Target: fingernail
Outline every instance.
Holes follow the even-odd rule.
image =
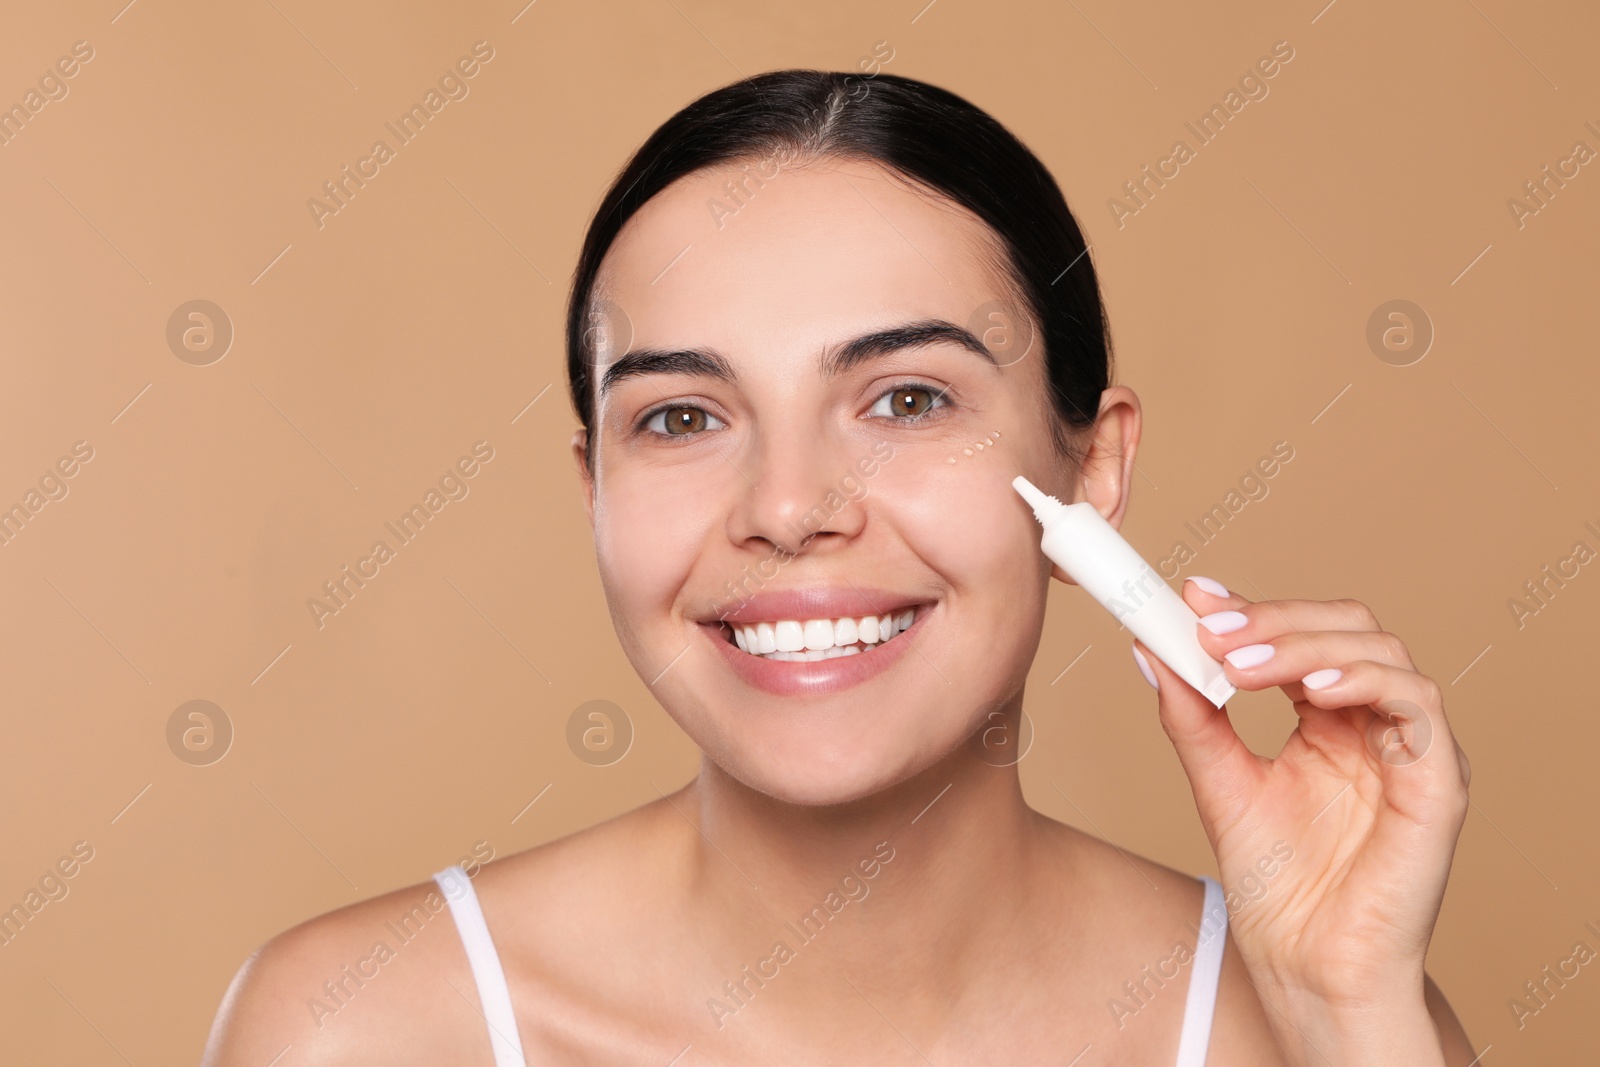
[[[1219,635],[1230,633],[1243,628],[1248,622],[1248,618],[1241,612],[1233,610],[1226,610],[1199,617],[1199,622],[1214,634]]]
[[[1159,683],[1147,660],[1140,652],[1136,646],[1130,646],[1137,666],[1142,676],[1151,687],[1159,691]]]
[[[1338,681],[1342,676],[1342,671],[1335,668],[1328,668],[1313,672],[1302,679],[1302,683],[1306,688],[1314,690],[1324,688]]]
[[[1195,582],[1202,590],[1216,596],[1225,597],[1230,595],[1229,591],[1220,583],[1208,577],[1196,576],[1189,576],[1185,580]]]
[[[1250,668],[1264,663],[1271,659],[1275,651],[1274,647],[1270,644],[1252,644],[1235,649],[1225,654],[1225,657],[1232,666],[1241,669]]]

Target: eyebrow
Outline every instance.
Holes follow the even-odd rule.
[[[924,319],[870,332],[824,350],[820,363],[823,378],[832,378],[862,364],[898,351],[935,344],[952,344],[971,352],[998,368],[996,359],[971,331],[941,319]],[[642,348],[629,351],[608,366],[600,382],[600,395],[604,395],[614,386],[627,379],[657,374],[678,374],[710,378],[731,383],[738,381],[738,374],[728,359],[714,349],[666,349]]]

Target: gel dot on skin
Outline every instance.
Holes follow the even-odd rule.
[[[989,438],[976,442],[969,446],[963,448],[963,455],[971,457],[987,448],[995,447],[1002,432],[996,428],[992,433]],[[951,455],[946,462],[953,465],[957,463],[957,457]]]

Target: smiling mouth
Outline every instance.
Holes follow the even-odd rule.
[[[795,662],[809,662],[869,653],[894,639],[914,624],[919,613],[926,611],[931,605],[921,603],[890,614],[804,620],[789,619],[733,624],[724,621],[720,624],[724,639],[747,653],[762,659]]]

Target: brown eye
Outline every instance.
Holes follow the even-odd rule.
[[[705,422],[705,413],[695,408],[672,408],[665,412],[664,423],[669,434],[682,434],[693,433],[703,429]]]
[[[933,389],[907,384],[882,395],[874,406],[873,413],[901,419],[914,419],[922,417],[942,404],[940,394]]]
[[[721,422],[700,408],[681,405],[659,409],[646,419],[645,429],[663,436],[691,436],[706,430],[720,428]]]
[[[932,392],[923,389],[896,390],[891,400],[891,412],[896,415],[915,415],[925,413],[932,405]]]

